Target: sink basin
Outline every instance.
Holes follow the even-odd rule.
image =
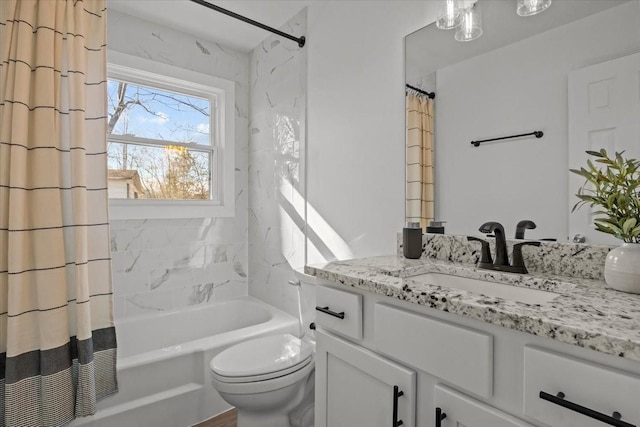
[[[501,298],[507,300],[516,301],[528,304],[541,304],[549,302],[560,295],[559,294],[551,292],[505,284],[439,273],[428,273],[409,277],[408,279],[424,284],[435,285],[448,288],[455,289],[488,296]]]

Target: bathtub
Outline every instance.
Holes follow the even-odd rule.
[[[242,297],[207,305],[202,305],[177,312],[132,318],[116,322],[118,345],[118,369],[119,393],[104,399],[98,403],[98,411],[95,415],[74,420],[69,426],[102,427],[187,427],[230,409],[210,384],[209,361],[222,350],[241,341],[254,337],[284,333],[297,334],[298,323],[296,318],[250,297]]]

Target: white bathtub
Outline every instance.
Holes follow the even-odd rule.
[[[231,408],[210,385],[209,360],[227,347],[251,337],[284,333],[296,334],[298,326],[296,318],[250,297],[242,297],[208,305],[198,306],[177,312],[127,319],[116,323],[118,343],[118,369],[119,393],[98,403],[98,412],[93,416],[75,420],[69,426],[104,427],[188,427]]]

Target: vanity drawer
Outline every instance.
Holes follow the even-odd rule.
[[[609,417],[615,412],[621,413],[621,419],[629,425],[640,426],[640,377],[590,362],[533,347],[526,346],[524,350],[524,414],[532,418],[552,426],[575,427],[600,427],[613,424],[591,418],[576,411],[581,409],[572,410],[559,405],[573,403]],[[564,397],[557,404],[544,399],[555,400],[558,393],[563,393]]]
[[[362,295],[349,292],[326,286],[318,286],[316,293],[316,323],[322,327],[347,337],[358,340],[362,339],[363,332],[362,307]]]
[[[435,397],[434,401],[437,413],[443,414],[445,418],[439,417],[447,422],[441,422],[442,426],[471,426],[510,427],[534,427],[534,426],[499,410],[449,388],[441,384],[437,384],[435,388]]]
[[[374,345],[380,352],[483,397],[490,397],[493,393],[493,339],[492,335],[458,326],[384,304],[380,303],[375,306],[375,332]]]

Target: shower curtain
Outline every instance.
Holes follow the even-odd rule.
[[[406,222],[419,222],[423,228],[428,225],[430,221],[434,219],[434,168],[433,147],[434,143],[433,136],[434,121],[433,110],[433,100],[424,95],[408,89],[406,96],[406,120],[407,124],[406,135]]]
[[[62,426],[74,418],[95,413],[96,400],[116,392],[116,343],[113,319],[107,196],[106,139],[106,33],[105,0],[1,0],[0,6],[0,427]]]

